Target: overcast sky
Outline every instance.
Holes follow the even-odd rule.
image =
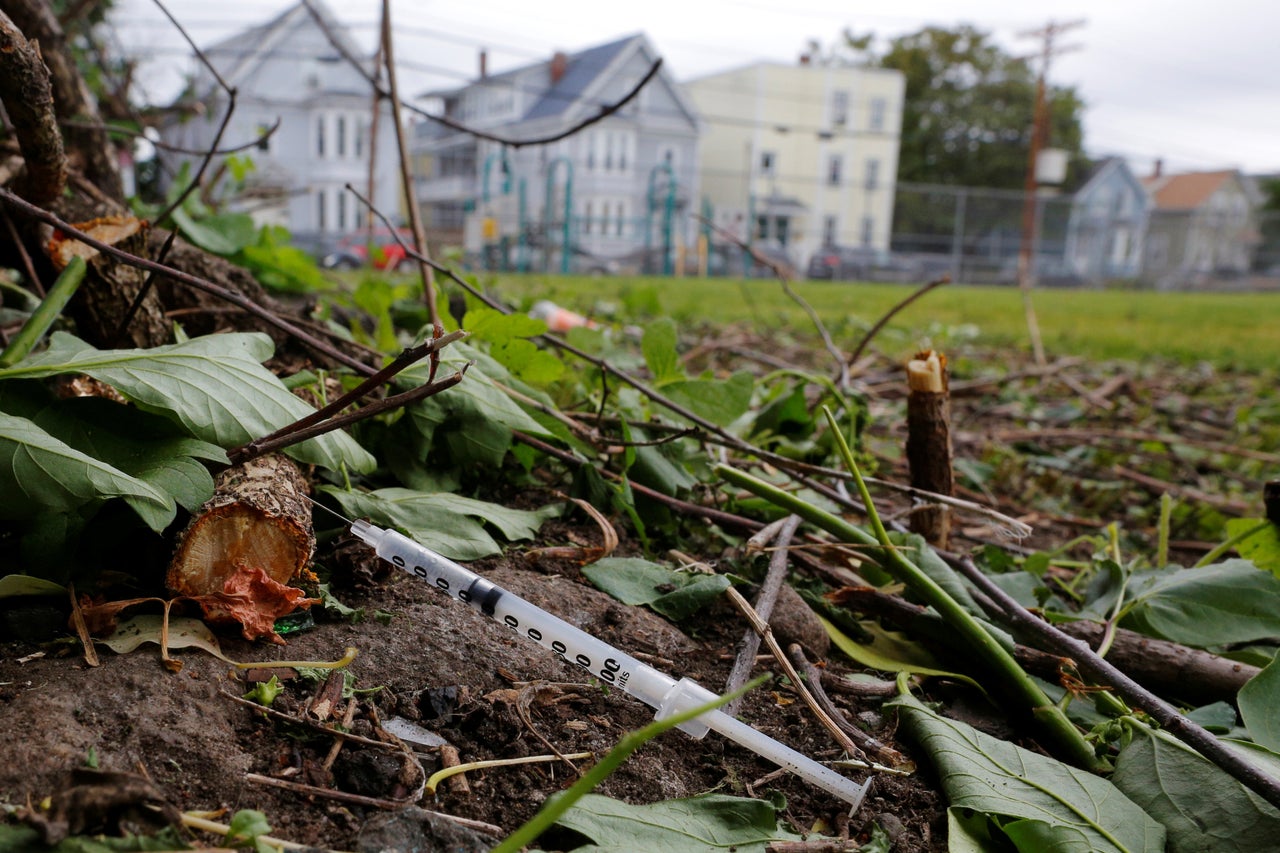
[[[1037,52],[1039,41],[1018,36],[1052,21],[1087,21],[1060,40],[1079,47],[1056,58],[1049,71],[1052,84],[1075,86],[1085,103],[1085,144],[1089,155],[1123,155],[1143,175],[1158,157],[1174,170],[1241,168],[1250,172],[1280,172],[1280,4],[1272,0],[1050,0],[1017,4],[999,0],[897,0],[893,5],[830,0],[647,0],[629,3],[612,0],[454,0],[392,0],[403,91],[454,86],[476,75],[478,50],[487,48],[491,72],[542,59],[556,49],[575,50],[643,30],[681,80],[764,59],[793,63],[811,38],[830,45],[846,27],[888,38],[932,25],[972,24],[992,33],[999,43],[1017,56]],[[124,49],[147,58],[141,81],[153,101],[171,100],[190,61],[182,42],[150,0],[119,0],[116,14]],[[263,21],[293,4],[288,0],[169,0],[168,7],[201,46]],[[327,0],[335,15],[349,26],[357,42],[373,50],[379,0]]]

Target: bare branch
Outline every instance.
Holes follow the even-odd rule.
[[[226,148],[203,149],[191,149],[150,138],[142,131],[121,125],[109,124],[101,125],[108,134],[113,135],[145,139],[155,148],[175,153],[202,156],[207,154],[222,155],[234,154],[259,147],[265,141],[271,138],[280,127],[281,119],[277,118],[275,122],[250,141]],[[58,123],[65,128],[92,127],[92,123],[73,120],[62,120]]]
[[[943,276],[924,285],[905,298],[883,315],[880,319],[866,334],[850,356],[845,367],[851,367],[860,357],[870,342],[894,316],[917,299],[935,288],[950,283],[950,275]]]

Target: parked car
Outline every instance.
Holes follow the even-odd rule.
[[[919,264],[881,249],[830,246],[822,248],[811,257],[806,272],[808,278],[843,281],[880,281],[901,282],[918,281],[923,278],[923,269]]]
[[[774,243],[758,242],[751,245],[752,250],[770,264],[763,263],[752,256],[750,269],[747,270],[747,276],[753,278],[767,278],[774,277],[777,273],[769,264],[773,265],[779,268],[789,276],[793,276],[797,273],[798,268],[788,249],[783,245]]]
[[[407,269],[412,260],[390,230],[381,228],[374,230],[371,235],[363,231],[353,232],[341,238],[333,249],[322,257],[321,264],[325,269],[354,269],[370,265],[379,270],[397,271]],[[398,229],[399,236],[409,245],[413,244],[413,233],[407,229]],[[370,247],[373,255],[370,261]]]

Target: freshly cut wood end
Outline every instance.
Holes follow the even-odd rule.
[[[916,354],[907,364],[908,386],[910,391],[932,393],[945,393],[948,389],[948,382],[945,355],[929,349]]]
[[[81,223],[73,223],[73,227],[104,243],[114,246],[148,227],[148,222],[129,215],[100,217]],[[54,266],[60,271],[66,268],[73,257],[80,257],[88,261],[100,254],[98,250],[81,241],[56,231],[45,249]]]
[[[181,537],[167,575],[166,584],[175,594],[196,596],[223,592],[225,582],[241,568],[258,568],[274,580],[284,585],[304,571],[315,548],[310,506],[306,499],[306,483],[296,465],[283,456],[266,456],[229,469],[217,477],[214,496],[196,513]]]

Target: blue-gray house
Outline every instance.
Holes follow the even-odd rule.
[[[1091,283],[1103,283],[1109,280],[1135,278],[1141,273],[1144,241],[1151,201],[1141,181],[1122,158],[1109,158],[1096,163],[1071,199],[1063,246],[1062,267],[1066,276]]]
[[[689,207],[698,197],[698,121],[694,107],[677,82],[662,68],[634,100],[581,132],[547,144],[513,147],[479,139],[429,120],[414,126],[414,153],[418,166],[417,196],[432,236],[482,254],[493,265],[592,271],[648,248],[669,258],[695,234]],[[573,53],[556,53],[546,60],[497,74],[488,74],[482,57],[480,78],[460,88],[426,94],[434,109],[467,126],[508,139],[540,138],[568,130],[622,99],[647,73],[660,54],[642,33]]]

